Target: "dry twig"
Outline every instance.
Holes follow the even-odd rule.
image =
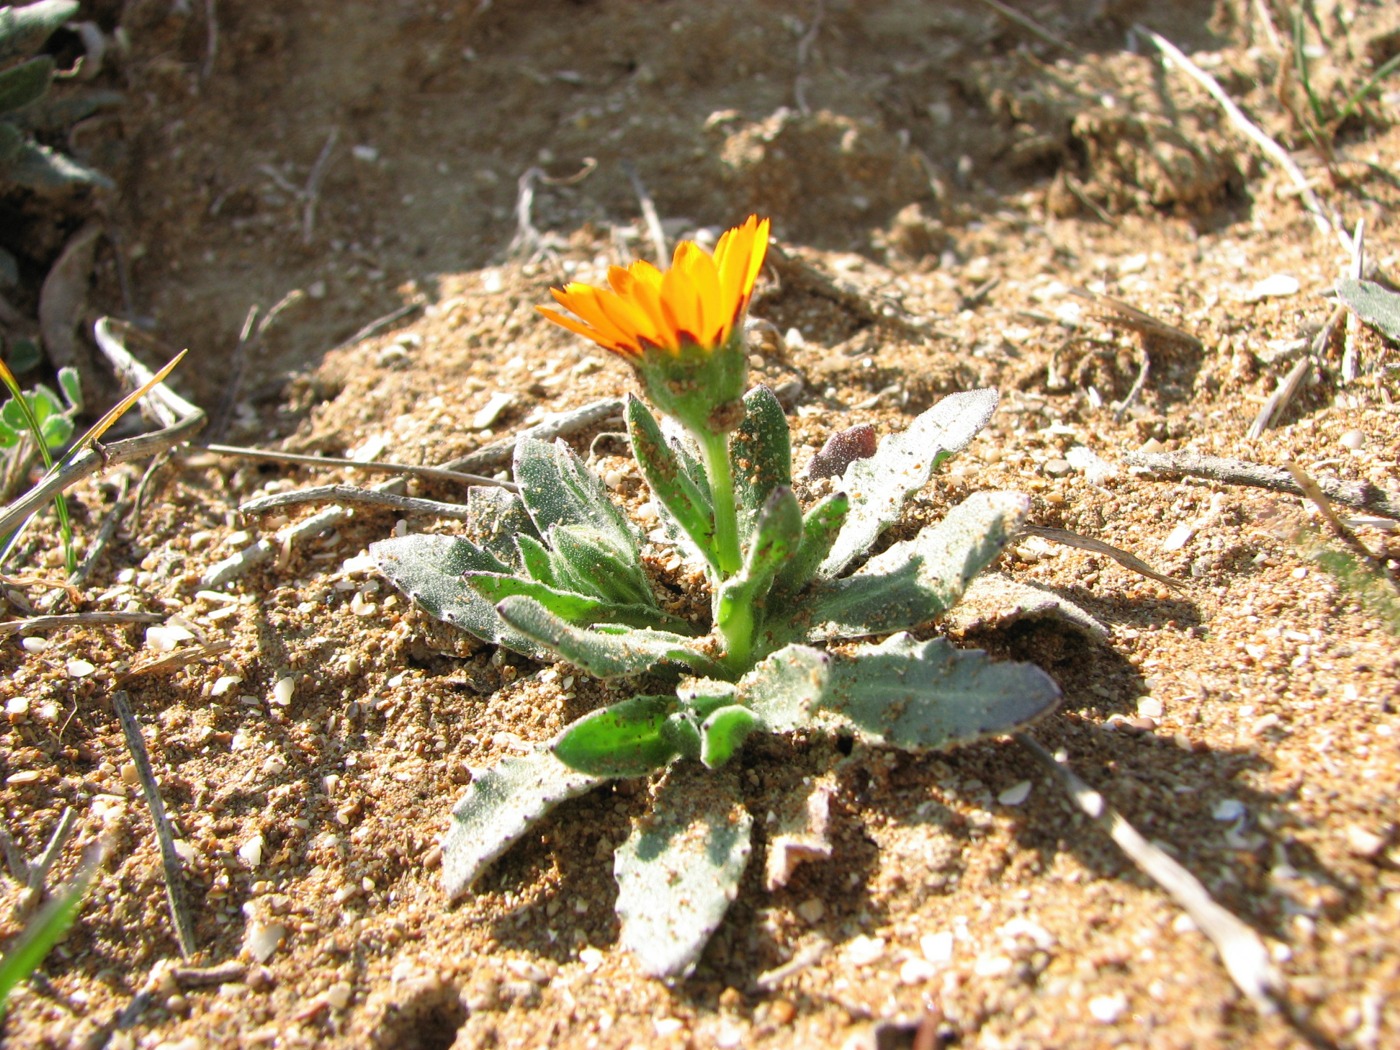
[[[1079,810],[1101,827],[1133,862],[1187,912],[1203,934],[1215,945],[1233,982],[1264,1015],[1276,1013],[1284,981],[1272,963],[1268,947],[1252,929],[1213,900],[1198,878],[1145,838],[1099,794],[1025,732],[1014,734],[1017,741],[1063,786]]]
[[[1163,453],[1126,452],[1123,457],[1129,465],[1162,474],[1197,476],[1229,484],[1249,486],[1300,496],[1306,495],[1287,470],[1235,459],[1207,456],[1189,451]],[[1393,519],[1400,519],[1400,496],[1385,492],[1368,482],[1346,482],[1324,478],[1318,480],[1318,487],[1332,500]]]
[[[657,265],[664,265],[668,257],[666,238],[655,204],[631,161],[622,161],[622,167],[630,182],[639,201],[649,237],[651,241]]]
[[[1126,568],[1171,587],[1180,589],[1186,586],[1182,582],[1158,572],[1143,560],[1128,552],[1100,540],[1084,536],[1068,530],[1027,524],[1022,530],[1027,534],[1075,548],[1108,556]]]
[[[139,725],[130,707],[127,692],[118,688],[112,693],[111,702],[120,723],[151,813],[159,845],[167,893],[167,899],[174,923],[177,940],[183,957],[188,958],[197,952],[193,923],[183,894],[181,863],[174,844],[174,837]]]
[[[0,637],[15,634],[21,634],[79,626],[92,626],[122,624],[159,623],[166,619],[166,614],[130,611],[100,611],[80,613],[38,616],[23,619],[0,622]]]

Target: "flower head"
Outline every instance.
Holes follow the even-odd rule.
[[[611,266],[608,275],[610,289],[574,282],[550,291],[557,302],[576,316],[569,316],[547,307],[536,308],[548,319],[635,363],[650,352],[661,351],[675,356],[692,347],[711,350],[728,344],[743,318],[766,253],[769,237],[770,220],[751,216],[742,224],[722,234],[713,255],[688,240],[676,246],[670,268],[663,272],[647,261],[637,261],[627,267]]]

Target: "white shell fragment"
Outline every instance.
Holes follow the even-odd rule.
[[[276,951],[287,932],[286,927],[279,923],[253,920],[246,926],[244,947],[258,963],[265,963]]]
[[[1005,806],[1012,807],[1019,806],[1025,802],[1030,794],[1032,786],[1031,781],[1023,780],[1000,792],[998,796],[998,802]]]
[[[295,689],[295,679],[290,676],[285,676],[277,680],[273,688],[272,701],[276,705],[285,707],[290,705]]]
[[[1256,302],[1269,298],[1293,296],[1299,292],[1301,286],[1298,278],[1288,274],[1272,274],[1256,282],[1244,292],[1241,298],[1243,302]]]
[[[515,403],[515,396],[507,392],[496,392],[490,397],[485,405],[475,413],[471,421],[471,428],[477,430],[485,429],[494,425],[503,413]]]
[[[256,868],[261,865],[264,846],[264,839],[261,833],[257,833],[245,841],[238,849],[238,856],[251,868]]]

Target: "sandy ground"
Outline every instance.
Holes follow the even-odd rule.
[[[157,464],[132,508],[146,463],[117,466],[72,492],[84,550],[115,510],[117,531],[75,593],[63,592],[53,527],[34,529],[21,581],[6,584],[9,612],[157,611],[167,622],[12,632],[1,643],[0,792],[7,829],[32,857],[70,806],[78,825],[49,882],[71,875],[87,842],[113,843],[79,923],[13,1001],[3,1034],[12,1047],[912,1046],[998,1047],[1391,1045],[1400,1039],[1400,845],[1396,838],[1400,653],[1393,625],[1311,556],[1331,540],[1303,500],[1283,493],[1130,470],[1127,453],[1197,451],[1400,491],[1396,350],[1367,328],[1337,329],[1276,429],[1245,437],[1259,408],[1329,316],[1349,255],[1310,221],[1288,179],[1228,124],[1216,103],[1129,30],[1140,19],[1190,53],[1292,155],[1326,207],[1366,226],[1367,255],[1384,275],[1400,273],[1395,83],[1315,148],[1290,54],[1291,8],[1245,3],[1016,5],[1038,32],[978,4],[558,2],[219,4],[212,34],[202,6],[132,1],[118,12],[132,47],[107,73],[129,104],[81,141],[120,181],[89,303],[191,353],[171,382],[210,412],[209,442],[436,465],[484,448],[556,413],[631,389],[627,370],[535,316],[552,283],[599,279],[608,263],[651,253],[638,190],[656,204],[667,238],[713,234],[756,210],[771,217],[788,262],[768,267],[751,313],[773,327],[754,351],[755,379],[790,384],[798,465],[837,427],[868,421],[884,434],[952,390],[995,385],[1003,400],[990,428],[919,497],[911,528],[979,488],[1015,488],[1033,497],[1033,522],[1101,539],[1145,558],[1171,586],[1094,554],[1027,536],[999,568],[1071,599],[1108,628],[1099,639],[1054,619],[1005,622],[986,608],[937,627],[965,645],[1039,663],[1063,685],[1064,705],[1033,733],[1264,938],[1283,977],[1288,1019],[1262,1016],[1233,986],[1211,944],[1011,740],[921,758],[806,741],[751,745],[739,759],[761,860],[771,830],[829,784],[833,856],[767,893],[758,862],[693,978],[672,987],[643,977],[618,947],[610,853],[645,806],[646,783],[625,783],[568,804],[498,863],[470,900],[449,908],[439,887],[440,835],[471,770],[549,734],[619,690],[483,646],[408,607],[360,556],[394,529],[453,532],[456,523],[349,505],[334,523],[286,538],[326,503],[243,517],[249,498],[334,482],[368,486],[382,477],[184,450]],[[1309,68],[1324,99],[1343,97],[1400,47],[1386,4],[1319,4]],[[112,702],[119,687],[130,697],[177,833],[197,953],[181,960],[151,821]],[[631,508],[646,495],[612,420],[569,435]],[[1193,337],[1139,331],[1071,290],[1110,295]],[[0,934],[20,929],[19,888],[4,880]],[[1395,534],[1360,525],[1361,540],[1394,558]],[[412,493],[459,502],[463,491],[415,480]],[[270,556],[237,569],[226,561],[262,539]],[[1363,366],[1357,380],[1340,380],[1345,337]],[[240,343],[248,309],[280,313]]]

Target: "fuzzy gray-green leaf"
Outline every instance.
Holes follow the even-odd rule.
[[[663,514],[668,515],[674,525],[690,542],[698,553],[716,570],[713,509],[709,492],[702,489],[687,471],[680,458],[667,441],[659,424],[648,408],[637,397],[629,396],[626,409],[627,424],[634,457]]]
[[[619,943],[636,955],[644,972],[660,978],[688,976],[735,897],[751,852],[752,819],[739,796],[737,772],[732,766],[711,772],[689,762],[672,767],[657,790],[652,811],[639,818],[627,840],[616,851],[614,869],[618,887],[616,908],[621,924]]]
[[[586,526],[556,525],[548,531],[548,540],[552,549],[551,564],[555,579],[560,587],[594,595],[616,603],[650,606],[656,604],[649,583],[641,567],[640,554],[635,547],[629,552],[619,550],[614,541],[600,530]]]
[[[832,657],[827,684],[817,708],[817,715],[831,727],[852,729],[864,742],[915,751],[942,749],[993,735],[1009,733],[1052,711],[1060,699],[1060,688],[1042,669],[1028,663],[992,662],[984,651],[958,649],[942,637],[920,642],[900,632],[879,645],[865,645]]]
[[[44,44],[52,33],[79,14],[80,8],[79,0],[44,0],[18,7],[0,7],[0,64],[17,57],[32,54]]]
[[[790,645],[771,654],[740,679],[736,687],[736,701],[750,707],[762,720],[765,728],[771,732],[789,732],[815,724],[813,709],[827,690],[831,656],[821,651],[804,645]]]
[[[670,632],[621,626],[599,626],[591,629],[576,627],[551,613],[538,602],[523,596],[512,596],[499,603],[497,610],[502,619],[518,631],[595,677],[608,678],[635,675],[670,665],[689,668],[699,674],[714,674],[719,670],[714,661],[694,647],[695,640]]]
[[[773,582],[772,593],[775,601],[781,601],[796,595],[811,581],[818,567],[827,556],[841,529],[849,511],[850,500],[843,492],[835,492],[826,497],[804,515],[801,539],[796,551],[779,570]]]
[[[380,571],[412,600],[432,615],[486,641],[495,642],[536,658],[543,658],[548,652],[528,637],[510,628],[496,613],[494,603],[484,597],[466,581],[464,574],[475,572],[506,573],[509,569],[490,553],[463,538],[437,535],[413,535],[384,540],[370,545],[370,552],[378,560]]]
[[[1400,294],[1376,282],[1352,279],[1342,279],[1337,282],[1338,297],[1366,323],[1377,329],[1393,341],[1400,342]]]
[[[791,486],[791,459],[789,427],[783,410],[775,394],[766,386],[758,385],[744,396],[745,417],[730,438],[730,459],[735,488],[741,545],[746,544],[774,490],[781,486]]]
[[[559,589],[537,581],[524,579],[507,573],[469,573],[466,578],[469,584],[494,605],[513,595],[522,595],[538,602],[551,613],[572,624],[581,625],[612,623],[661,629],[689,627],[685,622],[668,616],[654,606],[620,603],[590,595]]]
[[[728,705],[712,711],[700,726],[701,742],[700,761],[708,768],[714,769],[724,766],[751,732],[762,727],[762,721],[752,710],[742,705]]]
[[[517,443],[514,462],[514,477],[520,488],[520,494],[541,536],[546,536],[555,525],[588,527],[598,531],[620,553],[639,561],[639,549],[635,531],[608,497],[603,483],[562,440],[552,443],[526,438]]]
[[[0,72],[0,114],[13,112],[37,100],[47,91],[55,68],[53,59],[48,56],[41,56]]]
[[[927,527],[911,540],[894,544],[849,577],[819,582],[804,595],[803,616],[810,618],[809,640],[855,637],[918,627],[953,606],[976,574],[994,560],[1018,532],[1029,507],[1029,499],[1018,492],[982,492],[974,494],[956,507],[936,526]]]
[[[873,457],[853,460],[839,483],[850,499],[850,511],[833,545],[818,571],[821,576],[832,578],[870,547],[884,530],[899,518],[905,499],[926,484],[933,471],[947,458],[964,448],[985,425],[996,406],[998,395],[994,389],[960,392],[948,396],[917,417],[906,431],[883,438]]]
[[[477,775],[452,812],[451,824],[443,842],[443,878],[448,897],[454,899],[466,891],[484,870],[554,806],[606,782],[610,778],[582,773],[563,764],[548,750],[544,749],[506,759]]]
[[[468,489],[469,537],[504,563],[516,569],[521,563],[517,540],[523,538],[538,540],[538,535],[528,511],[519,495],[504,488],[493,486],[475,486]]]

